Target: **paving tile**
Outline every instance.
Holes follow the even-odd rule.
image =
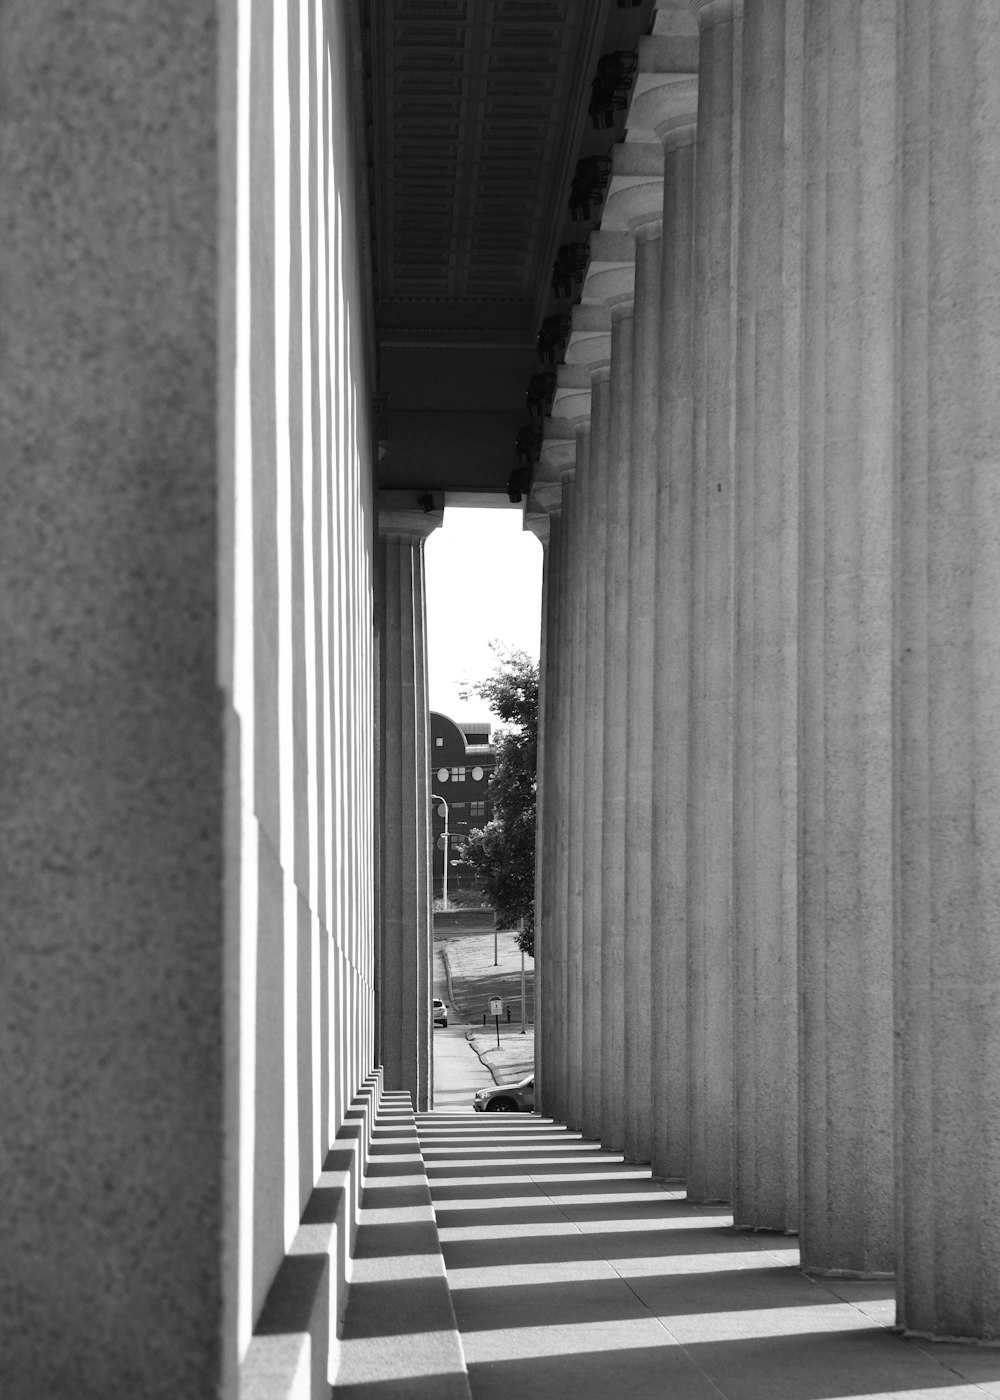
[[[425,1116],[420,1121],[441,1245],[475,1400],[559,1400],[884,1400],[1000,1400],[1000,1351],[916,1343],[894,1334],[892,1282],[814,1278],[799,1271],[797,1240],[783,1234],[734,1230],[727,1208],[690,1205],[677,1183],[652,1182],[647,1172],[580,1140],[533,1130],[528,1141],[493,1125],[472,1123],[460,1140],[445,1144]]]

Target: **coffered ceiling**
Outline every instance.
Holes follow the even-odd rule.
[[[539,367],[534,345],[541,320],[551,311],[569,309],[551,298],[551,265],[560,243],[585,239],[591,225],[572,222],[567,206],[575,162],[585,153],[606,151],[622,129],[594,130],[587,114],[590,86],[601,53],[632,48],[649,26],[652,1],[622,7],[617,0],[372,0],[370,34],[376,313],[380,374],[381,483],[387,487],[426,490],[502,490],[513,467],[516,430],[525,419],[524,397],[527,380]]]

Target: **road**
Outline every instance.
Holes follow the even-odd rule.
[[[493,1086],[493,1077],[469,1045],[466,1036],[469,1026],[453,1020],[454,1010],[449,1000],[448,987],[440,952],[436,948],[434,956],[434,994],[444,1001],[449,1013],[448,1027],[434,1027],[434,1081],[433,1108],[438,1111],[473,1113],[472,1100],[477,1089]]]

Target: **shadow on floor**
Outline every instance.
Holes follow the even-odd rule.
[[[690,1205],[678,1184],[653,1182],[647,1171],[545,1120],[522,1117],[497,1121],[419,1114],[418,1129],[473,1400],[648,1400],[917,1400],[977,1400],[1000,1395],[1000,1351],[907,1341],[894,1334],[892,1283],[816,1279],[799,1272],[796,1240],[786,1236],[733,1230],[727,1208]]]

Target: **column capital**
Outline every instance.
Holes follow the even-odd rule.
[[[563,479],[575,471],[576,455],[576,425],[574,421],[549,417],[543,423],[543,440],[535,479],[535,483],[547,483]]]
[[[696,18],[701,30],[712,27],[717,24],[729,22],[742,16],[744,0],[688,0],[689,7]]]
[[[542,546],[543,550],[547,548],[551,527],[549,515],[539,509],[533,510],[529,507],[525,512],[523,520],[523,527],[524,531],[531,533],[538,539]]]
[[[636,77],[631,106],[629,112],[630,130],[656,138],[664,148],[669,148],[672,137],[679,128],[694,127],[697,119],[698,91],[698,78],[689,74],[664,74],[656,72],[640,72]]]
[[[637,237],[645,226],[662,223],[664,151],[660,140],[645,141],[632,139],[614,147],[612,154],[612,175],[605,198],[602,230],[623,229]]]
[[[443,523],[444,497],[442,492],[379,490],[375,496],[378,515],[378,534],[383,535],[403,535],[418,538],[426,538]]]
[[[558,480],[537,482],[533,485],[529,502],[529,508],[526,514],[526,521],[534,516],[538,512],[543,513],[547,520],[561,515],[562,506],[563,484],[562,479]]]
[[[582,290],[581,304],[602,307],[611,312],[615,306],[634,303],[635,239],[627,230],[602,230],[590,234],[591,256]]]
[[[578,304],[572,308],[572,328],[565,354],[565,367],[586,369],[592,378],[597,371],[610,365],[611,343],[611,318],[607,308],[599,304],[586,305]]]
[[[592,380],[588,363],[565,363],[556,368],[556,386],[552,403],[552,416],[573,422],[578,431],[585,427],[589,429]]]

